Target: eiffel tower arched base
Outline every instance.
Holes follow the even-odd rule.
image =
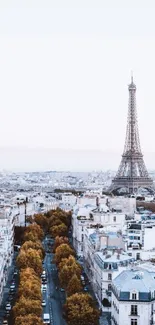
[[[134,194],[138,192],[138,189],[142,188],[146,189],[149,193],[153,194],[154,193],[154,189],[153,182],[151,178],[137,177],[133,178],[125,177],[119,177],[121,178],[115,177],[117,178],[114,178],[111,185],[109,189],[109,192],[114,193],[115,191],[115,193],[121,189],[126,189],[129,194]]]

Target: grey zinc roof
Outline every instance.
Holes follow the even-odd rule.
[[[154,292],[155,288],[155,272],[151,272],[144,270],[128,270],[124,271],[113,280],[113,284],[117,289],[118,290],[122,292],[131,292],[132,290],[136,290],[140,293],[148,293],[153,290]]]

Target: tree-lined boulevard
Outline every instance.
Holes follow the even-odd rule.
[[[99,312],[92,297],[88,293],[84,292],[84,286],[81,280],[82,276],[82,266],[77,262],[75,252],[70,243],[69,237],[69,233],[71,225],[71,213],[58,209],[52,210],[44,214],[38,214],[28,219],[29,225],[24,230],[16,229],[15,236],[16,243],[21,243],[20,250],[16,260],[16,264],[19,271],[19,284],[13,305],[8,318],[9,325],[36,325],[36,323],[40,325],[45,324],[44,315],[49,315],[49,321],[51,325],[80,325],[99,325]]]

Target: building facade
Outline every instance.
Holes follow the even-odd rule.
[[[155,325],[155,273],[144,270],[142,271],[133,269],[124,271],[120,274],[113,280],[112,289],[112,311],[111,313],[112,325]]]

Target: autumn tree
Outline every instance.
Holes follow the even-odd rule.
[[[46,218],[44,214],[35,214],[34,217],[34,222],[38,225],[43,229],[45,230],[43,231],[47,231],[49,226],[49,222],[48,218]]]
[[[61,224],[54,226],[53,225],[50,229],[50,232],[51,236],[55,238],[55,237],[60,236],[66,236],[67,234],[67,226],[65,224],[61,223]]]
[[[39,278],[38,276],[35,272],[34,269],[30,268],[31,267],[26,267],[26,268],[21,270],[20,273],[20,281],[26,282],[25,281],[28,279],[33,281],[37,281],[39,286],[40,283],[41,284],[40,276]]]
[[[42,240],[44,236],[44,235],[43,231],[40,226],[35,223],[32,223],[34,224],[28,226],[26,229],[24,236],[24,240],[28,240],[27,239],[26,237],[28,233],[32,233],[34,236],[35,237],[39,238],[38,239],[38,240]]]
[[[13,308],[13,313],[15,317],[15,318],[19,316],[25,316],[29,314],[33,314],[39,317],[41,317],[42,313],[42,309],[39,299],[38,301],[36,300],[29,299],[22,296],[20,298]]]
[[[54,226],[57,226],[61,224],[62,224],[62,222],[57,216],[53,215],[48,219],[49,227],[50,228]]]
[[[37,284],[35,284],[32,282],[28,280],[25,282],[20,284],[19,287],[18,292],[18,296],[20,297],[22,296],[26,298],[26,299],[37,300],[41,301],[42,300],[42,296],[40,288]]]
[[[63,223],[68,227],[70,226],[71,218],[71,213],[66,212],[63,210],[59,208],[58,208],[53,212],[53,216],[54,215],[62,221],[62,223]]]
[[[37,315],[30,314],[25,316],[20,316],[16,317],[15,321],[15,325],[37,325],[35,324],[39,325],[43,325],[43,321],[42,321],[41,317],[35,316]]]
[[[80,264],[78,263],[73,255],[71,255],[67,258],[62,258],[61,261],[58,266],[59,270],[61,270],[64,266],[68,266],[68,267],[76,264],[76,266],[79,270],[80,275],[81,274],[82,268]]]
[[[71,255],[75,255],[75,253],[73,249],[67,244],[63,244],[58,247],[57,248],[55,253],[55,257],[54,259],[56,264],[58,265],[61,261],[63,258],[67,258]]]
[[[67,237],[60,236],[62,237],[58,236],[55,238],[55,240],[53,249],[53,253],[55,253],[57,247],[63,244],[69,244],[69,241]]]
[[[37,250],[37,251],[39,254],[42,260],[44,258],[44,254],[45,254],[43,247],[40,241],[36,240],[38,241],[33,242],[35,241],[27,241],[23,244],[21,249],[25,251],[26,251],[30,248]]]
[[[50,217],[52,221],[52,219],[54,220],[58,220],[58,219],[68,227],[70,226],[71,220],[71,212],[66,212],[59,208],[51,210],[46,213],[45,214],[46,217],[50,219]],[[53,225],[55,224],[51,224],[51,226]]]
[[[39,277],[36,274],[34,270],[30,268],[25,268],[27,269],[22,269],[20,273],[20,282],[18,290],[18,296],[19,298],[22,296],[29,299],[36,300],[42,300],[41,289],[41,281]]]
[[[74,274],[69,281],[67,287],[66,291],[68,296],[70,296],[76,293],[77,293],[81,292],[83,288],[82,287],[81,281],[77,275],[75,274]]]
[[[77,263],[76,262],[71,265],[67,265],[67,264],[62,267],[63,268],[59,267],[59,278],[61,286],[66,289],[67,285],[68,287],[69,282],[73,276],[74,275],[76,275],[79,280],[80,280],[81,273],[81,269]]]
[[[65,312],[65,316],[68,325],[98,325],[99,323],[99,311],[95,308],[92,297],[87,294],[79,293],[77,293],[67,298],[66,303],[64,308]]]
[[[35,242],[38,241],[38,237],[37,233],[31,232],[26,232],[24,235],[24,242],[29,241]]]
[[[27,251],[21,250],[17,258],[17,266],[21,269],[26,268],[28,267],[33,268],[36,273],[36,274],[40,275],[42,272],[42,261],[39,252],[31,248],[30,247]]]

